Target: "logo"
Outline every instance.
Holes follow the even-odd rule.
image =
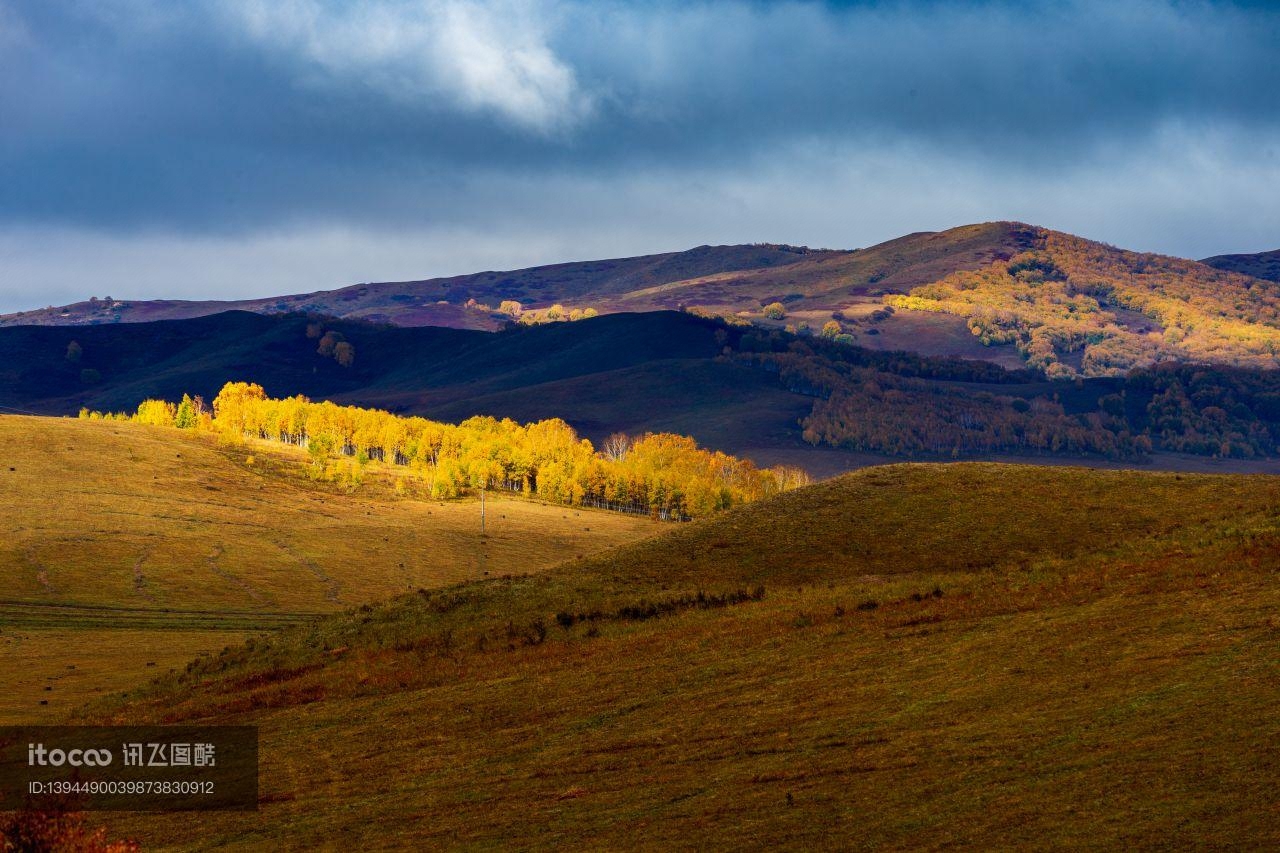
[[[57,748],[48,751],[43,743],[28,743],[28,766],[43,766],[102,767],[110,765],[113,759],[111,751],[104,749],[73,749],[65,751]]]

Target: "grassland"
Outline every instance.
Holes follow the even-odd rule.
[[[135,835],[158,849],[378,848],[447,845],[592,848],[819,847],[899,849],[1274,847],[1280,840],[1274,793],[1280,780],[1280,621],[1280,480],[1267,477],[1183,475],[965,464],[893,466],[859,472],[534,576],[473,581],[296,627],[205,660],[129,696],[98,701],[84,719],[247,722],[263,727],[262,807],[257,814],[205,814],[186,821],[113,815],[112,834]]]
[[[397,496],[394,470],[371,466],[362,485],[352,492],[306,479],[300,459],[271,446],[218,447],[210,438],[132,424],[0,416],[0,672],[4,672],[0,721],[53,719],[100,692],[120,690],[233,641],[405,591],[485,577],[530,572],[653,532],[655,524],[631,517],[490,496],[482,535],[477,501],[426,502]]]

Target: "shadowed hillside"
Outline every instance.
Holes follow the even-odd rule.
[[[1260,279],[1280,282],[1280,250],[1248,254],[1238,254],[1222,255],[1203,259],[1201,263],[1220,269],[1238,273]]]
[[[83,404],[95,409],[131,408],[147,396],[173,398],[187,392],[211,398],[228,379],[255,381],[274,394],[340,398],[360,390],[370,400],[395,399],[399,394],[437,403],[503,390],[532,387],[551,381],[627,368],[665,359],[711,358],[718,352],[714,322],[672,313],[601,318],[586,324],[558,324],[497,335],[444,328],[398,328],[347,321],[319,321],[300,315],[270,317],[244,312],[230,312],[192,320],[75,328],[19,327],[0,330],[0,404],[52,413],[72,413]],[[319,351],[315,322],[354,345],[354,360],[347,367]],[[67,357],[73,341],[75,358]]]
[[[1280,480],[978,465],[909,465],[870,470],[801,490],[529,579],[495,580],[415,595],[276,635],[193,665],[130,699],[99,702],[88,720],[249,723],[263,727],[262,803],[258,814],[209,813],[184,821],[112,815],[111,829],[164,845],[313,847],[338,837],[355,846],[377,847],[390,831],[423,845],[808,847],[839,833],[876,848],[1117,846],[1172,837],[1189,847],[1280,842],[1268,809],[1280,772],[1274,713],[1280,640],[1271,613],[1280,602]]]
[[[596,443],[613,433],[673,432],[693,436],[701,445],[750,458],[761,466],[797,465],[821,477],[891,457],[942,459],[983,457],[993,454],[1143,462],[1151,452],[1190,453],[1218,459],[1256,460],[1275,456],[1280,438],[1280,372],[1170,365],[1121,377],[1055,383],[1030,370],[1008,371],[990,363],[877,351],[823,338],[734,326],[676,311],[610,315],[579,322],[520,327],[499,334],[439,328],[405,328],[297,315],[261,316],[244,311],[188,320],[84,327],[19,327],[0,329],[0,407],[26,412],[74,415],[82,406],[101,411],[133,411],[147,397],[177,401],[185,394],[201,395],[207,403],[229,381],[255,382],[272,397],[304,396],[457,422],[478,414],[528,421],[559,417]],[[1161,456],[1160,465],[1185,465]]]

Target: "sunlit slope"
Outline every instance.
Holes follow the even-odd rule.
[[[305,479],[301,462],[267,446],[229,449],[175,430],[120,423],[4,416],[0,426],[0,719],[27,720],[66,711],[98,692],[126,688],[193,656],[246,636],[411,589],[438,586],[471,578],[529,572],[653,532],[657,525],[644,519],[489,496],[483,536],[477,501],[425,502],[396,497],[390,475],[371,470],[355,494]]]
[[[1265,846],[1280,839],[1270,807],[1280,775],[1276,606],[1280,604],[1280,482],[1266,478],[1165,475],[988,465],[909,466],[875,469],[810,487],[535,577],[466,584],[277,634],[271,641],[226,653],[129,700],[97,704],[94,719],[248,721],[264,727],[263,805],[257,815],[209,814],[186,823],[122,817],[113,826],[156,843],[309,848],[334,842],[375,847],[470,843],[546,847],[869,846],[897,848],[1200,844]]]
[[[258,610],[328,610],[416,588],[496,574],[531,571],[654,530],[646,520],[489,496],[485,534],[481,534],[479,504],[474,501],[430,502],[396,498],[373,477],[353,494],[306,480],[299,458],[284,458],[267,446],[225,450],[174,430],[136,425],[51,419],[0,417],[5,535],[0,542],[0,579],[7,599],[42,602]]]
[[[1120,375],[1132,368],[1168,361],[1218,363],[1272,369],[1280,365],[1280,284],[1177,257],[1128,251],[1056,231],[1029,228],[1034,239],[1029,249],[984,267],[960,271],[903,295],[885,299],[898,310],[941,313],[963,318],[974,335],[990,346],[1012,345],[1032,366],[1043,368],[1052,377]]]

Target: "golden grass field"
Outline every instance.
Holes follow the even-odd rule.
[[[291,628],[199,662],[128,696],[98,700],[80,716],[84,720],[253,723],[263,731],[262,806],[256,814],[104,815],[113,836],[137,836],[148,849],[620,848],[977,849],[1240,847],[1265,850],[1280,845],[1280,575],[1280,479],[960,464],[891,466],[848,475],[531,577],[472,581]]]
[[[96,694],[130,688],[169,668],[252,635],[398,593],[483,577],[538,571],[560,561],[653,533],[659,525],[644,519],[489,495],[484,536],[480,534],[478,501],[429,502],[396,496],[393,470],[371,466],[364,484],[349,494],[331,484],[312,482],[303,475],[301,457],[274,446],[220,447],[209,437],[126,423],[0,416],[0,717],[0,723],[54,720]]]

